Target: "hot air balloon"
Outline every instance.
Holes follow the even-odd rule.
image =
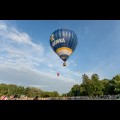
[[[78,39],[76,35],[72,30],[66,29],[58,29],[56,30],[51,34],[50,39],[50,45],[54,52],[64,61],[63,66],[66,66],[66,62],[69,57],[74,51],[75,50],[78,43]]]
[[[61,73],[57,73],[57,76],[61,75],[59,74]]]

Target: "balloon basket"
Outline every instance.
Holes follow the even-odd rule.
[[[66,66],[66,63],[64,61],[63,66]]]

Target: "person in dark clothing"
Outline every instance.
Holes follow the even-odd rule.
[[[33,97],[33,100],[38,100],[38,96],[37,95],[34,99]]]
[[[17,100],[18,96],[19,95],[14,95],[14,100]]]

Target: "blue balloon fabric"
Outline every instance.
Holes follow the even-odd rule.
[[[54,52],[65,62],[74,51],[75,50],[78,43],[78,39],[76,35],[72,30],[64,29],[60,29],[56,30],[51,34],[50,39],[50,45]]]

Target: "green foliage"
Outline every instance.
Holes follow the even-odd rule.
[[[120,94],[120,74],[116,75],[115,78],[114,76],[112,80],[113,82],[114,87],[114,91],[116,94]]]
[[[92,91],[94,96],[98,96],[103,95],[103,90],[102,92],[103,87],[99,79],[99,76],[97,74],[93,74],[91,77],[92,85]]]
[[[59,97],[60,96],[58,92],[57,91],[49,92],[47,91],[42,93],[42,97]]]
[[[77,84],[72,87],[70,91],[70,92],[62,94],[61,96],[63,97],[72,96],[96,96],[107,95],[111,95],[120,94],[120,74],[117,75],[112,78],[111,80],[107,79],[100,80],[98,75],[97,74],[93,74],[90,79],[85,73],[83,76],[82,74],[82,83],[79,85]],[[13,95],[17,95],[19,96],[24,95],[29,97],[33,97],[37,96],[42,97],[60,97],[59,93],[56,91],[51,92],[45,91],[41,91],[43,90],[34,87],[30,87],[24,88],[26,87],[19,86],[12,84],[6,85],[8,84],[0,84],[0,96],[5,95],[9,96]]]
[[[110,80],[108,79],[104,79],[100,81],[102,87],[103,95],[109,95],[109,86]]]
[[[120,74],[119,74],[112,78],[112,80],[107,79],[99,80],[99,78],[98,74],[93,74],[90,79],[85,73],[83,76],[82,74],[82,83],[79,85],[75,85],[73,86],[68,94],[70,96],[98,96],[107,95],[111,95],[120,94]]]
[[[14,95],[18,95],[18,97],[22,95],[28,96],[29,97],[33,97],[37,96],[42,97],[56,97],[60,96],[58,92],[57,91],[49,92],[45,92],[40,89],[34,87],[30,87],[24,88],[24,87],[11,84],[8,85],[4,84],[0,84],[0,96],[5,95],[9,96]]]
[[[80,96],[80,86],[78,85],[74,85],[71,90],[70,95],[71,96]]]

